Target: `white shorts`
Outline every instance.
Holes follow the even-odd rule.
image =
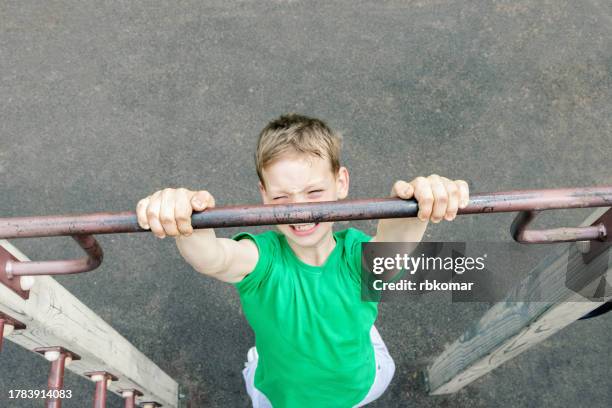
[[[370,331],[370,335],[375,354],[376,368],[376,372],[374,381],[369,391],[361,402],[358,403],[354,408],[363,406],[375,400],[381,396],[387,388],[393,377],[395,370],[395,365],[393,360],[389,354],[387,348],[374,325]],[[254,379],[258,361],[257,354],[254,349],[254,358],[250,361],[245,363],[245,367],[242,372],[248,394],[252,400],[253,408],[271,408],[272,406],[267,397],[254,386]]]

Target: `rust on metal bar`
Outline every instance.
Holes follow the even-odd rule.
[[[16,276],[55,275],[75,274],[90,271],[97,268],[102,263],[103,257],[103,253],[102,249],[95,238],[91,235],[72,235],[72,237],[86,253],[87,257],[71,260],[43,261],[28,261],[8,260],[3,264],[4,271],[9,280]]]
[[[298,204],[277,205],[229,206],[208,209],[192,214],[192,225],[196,228],[215,228],[352,220],[416,217],[418,210],[417,202],[413,199],[384,198],[380,199],[347,200],[327,202],[314,202]],[[521,190],[505,192],[476,194],[472,195],[466,208],[459,210],[459,214],[489,213],[612,206],[612,186],[538,190]],[[0,239],[71,235],[146,232],[138,224],[135,212],[120,212],[114,213],[103,212],[87,214],[74,215],[0,218]]]

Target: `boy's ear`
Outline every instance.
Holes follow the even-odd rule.
[[[265,203],[265,188],[261,182],[262,181],[258,181],[258,186],[263,203],[264,201]]]
[[[347,167],[340,167],[336,179],[338,195],[338,199],[343,199],[348,196],[349,186],[349,175]]]

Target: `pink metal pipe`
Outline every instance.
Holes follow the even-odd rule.
[[[70,274],[80,273],[90,271],[97,268],[102,262],[103,258],[103,253],[102,249],[95,238],[91,235],[72,235],[72,237],[81,247],[86,252],[87,256],[82,258],[71,260],[43,261],[39,262],[35,261],[25,261],[21,262],[17,261],[7,260],[4,267],[6,275],[10,279],[16,276],[51,275]]]
[[[132,395],[125,398],[125,401],[124,408],[135,408],[135,400],[136,396],[132,394]]]
[[[516,242],[537,244],[563,242],[598,240],[603,241],[612,239],[612,235],[608,233],[605,222],[597,222],[591,226],[579,227],[566,227],[550,229],[532,230],[527,228],[533,221],[539,212],[535,211],[524,211],[519,213],[513,222],[511,228],[511,233]],[[607,228],[612,229],[612,218],[606,217],[611,219]]]
[[[214,208],[192,214],[192,225],[196,228],[215,228],[351,220],[415,217],[418,211],[418,206],[416,200],[404,200],[396,198],[385,198],[279,205],[230,206]],[[594,207],[612,206],[612,186],[535,190],[520,190],[504,192],[473,194],[467,207],[459,211],[459,214],[469,214]],[[72,215],[0,218],[0,239],[71,235],[145,232],[138,224],[135,212],[120,212],[114,213],[103,212],[90,214]]]
[[[46,408],[61,408],[62,399],[58,395],[56,398],[53,394],[53,391],[59,391],[63,389],[63,385],[65,362],[66,355],[64,353],[60,353],[58,359],[52,362],[49,376],[48,381],[48,390],[51,391],[51,397],[47,398],[46,403]]]
[[[32,262],[19,262],[8,260],[0,264],[0,276],[3,271],[9,279],[15,276],[71,274],[93,270],[102,263],[103,252],[92,234],[126,233],[147,231],[139,227],[135,212],[77,214],[73,215],[0,218],[0,239],[71,235],[89,256],[75,260]],[[214,208],[192,214],[192,224],[195,229],[316,222],[415,217],[418,211],[418,203],[413,199],[384,198],[280,205],[233,206]],[[551,209],[601,207],[612,206],[612,186],[537,190],[520,190],[505,192],[473,194],[467,207],[459,210],[458,214],[467,214],[547,210]],[[526,224],[531,218],[524,214],[519,216],[513,225],[514,238],[526,243],[570,241],[589,239],[611,239],[605,224],[589,227],[534,231],[525,231]]]
[[[47,357],[47,354],[52,352],[57,353],[57,358],[51,362],[51,366],[48,378],[48,389],[50,396],[46,400],[45,404],[46,408],[61,408],[62,402],[61,394],[60,393],[63,388],[66,360],[68,357],[73,361],[80,360],[80,356],[60,346],[54,346],[50,347],[41,347],[34,349],[34,351]]]
[[[94,399],[93,408],[106,408],[107,389],[107,385],[105,380],[97,381],[96,383]]]
[[[122,396],[124,399],[124,408],[135,408],[136,406],[136,397],[144,395],[139,390],[135,389],[123,389],[125,390],[121,390]]]
[[[107,390],[107,380],[116,381],[118,378],[114,375],[105,371],[95,371],[93,372],[88,372],[83,374],[93,379],[96,383],[93,404],[93,408],[106,408]],[[101,379],[97,379],[93,377],[102,377]]]

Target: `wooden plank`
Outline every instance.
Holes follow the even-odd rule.
[[[5,286],[0,284],[0,311],[26,324],[26,330],[17,331],[5,338],[31,351],[36,347],[61,346],[80,355],[82,359],[71,363],[67,369],[89,380],[83,373],[90,371],[106,370],[120,378],[111,384],[109,390],[119,395],[119,389],[135,388],[144,393],[143,400],[157,401],[165,407],[178,407],[178,384],[147,357],[55,280],[48,276],[38,276],[30,292],[28,301],[23,299]],[[0,245],[21,261],[30,260],[8,241],[0,239]],[[37,353],[37,358],[44,358]]]
[[[507,299],[525,299],[521,302],[502,301],[497,303],[488,310],[483,317],[462,334],[459,339],[446,348],[429,367],[426,374],[427,387],[432,395],[453,393],[507,361],[547,338],[612,298],[609,293],[602,297],[600,302],[586,301],[582,295],[576,292],[576,287],[581,288],[580,293],[595,293],[603,278],[612,283],[612,251],[606,250],[588,264],[588,272],[585,268],[582,256],[574,247],[560,253],[555,253],[543,260],[516,288],[514,293]],[[582,225],[590,225],[609,209],[602,208],[595,211]],[[570,276],[579,277],[571,291],[566,285],[566,272]],[[546,302],[536,302],[543,299],[551,300]]]

